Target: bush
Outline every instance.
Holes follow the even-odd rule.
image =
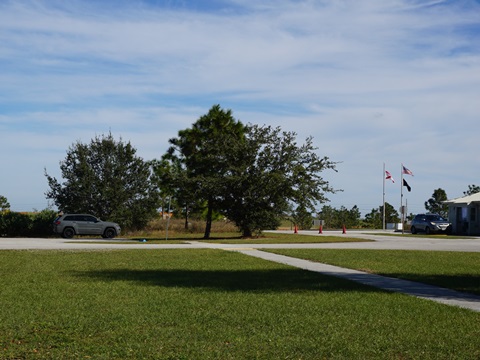
[[[52,223],[56,216],[56,212],[50,209],[46,209],[39,212],[33,213],[23,213],[8,211],[2,211],[0,214],[0,236],[7,237],[25,237],[48,236],[52,234]]]
[[[23,213],[7,211],[0,212],[0,237],[47,237],[53,235],[52,223],[57,216],[57,212],[50,209],[46,209],[39,212],[31,213]],[[185,229],[185,219],[164,219],[158,217],[149,222],[142,230],[126,232],[129,236],[140,235],[144,236],[151,235],[163,234],[166,230],[168,222],[168,230],[170,234],[203,233],[205,230],[205,221],[195,220],[190,221],[187,229]],[[232,222],[220,220],[212,223],[212,232],[222,233],[227,232],[235,232],[240,231]]]
[[[17,236],[28,236],[31,227],[31,223],[29,215],[21,213],[15,212],[7,211],[2,213],[2,221],[0,222],[1,226],[0,232],[1,236],[6,236],[10,237]]]
[[[52,226],[53,222],[57,216],[57,212],[50,209],[45,209],[41,211],[31,215],[31,236],[43,237],[46,236],[51,236],[53,231]]]

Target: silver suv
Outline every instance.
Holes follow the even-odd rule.
[[[424,231],[426,234],[442,232],[449,234],[451,233],[452,229],[451,223],[438,214],[419,214],[414,217],[411,223],[411,233],[415,234],[419,231]]]
[[[65,214],[56,218],[53,224],[53,231],[65,238],[71,238],[75,235],[100,235],[104,238],[113,238],[120,234],[121,228],[117,223],[103,221],[91,215],[85,214]]]

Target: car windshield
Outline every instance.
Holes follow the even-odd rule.
[[[426,217],[428,221],[448,221],[442,217],[438,215],[427,215],[427,217]]]

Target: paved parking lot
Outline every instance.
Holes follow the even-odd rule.
[[[225,249],[243,247],[258,249],[259,248],[323,248],[356,249],[381,249],[404,250],[424,250],[449,251],[480,252],[480,237],[464,238],[454,238],[445,236],[445,238],[421,237],[411,237],[393,236],[395,232],[378,230],[379,231],[347,231],[346,235],[339,231],[324,231],[322,235],[315,231],[299,231],[299,235],[310,236],[327,236],[331,235],[362,238],[374,240],[371,242],[300,244],[249,244],[247,240],[242,245],[226,244],[210,244],[207,246]],[[112,240],[105,240],[98,237],[89,239],[37,238],[0,238],[0,250],[15,249],[98,249],[159,248],[199,248],[206,247],[204,243],[194,241],[183,244],[153,244],[140,242],[134,243],[120,238]],[[292,231],[274,231],[281,233],[292,233]],[[117,244],[125,240],[124,244]]]

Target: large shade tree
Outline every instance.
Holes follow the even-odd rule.
[[[232,164],[230,172],[221,194],[221,208],[229,219],[235,222],[242,232],[243,236],[247,237],[266,229],[278,227],[282,216],[292,208],[300,209],[304,213],[308,211],[313,213],[317,204],[329,201],[324,194],[335,192],[328,182],[322,178],[321,172],[327,169],[335,169],[335,164],[326,157],[319,157],[311,137],[307,138],[304,144],[299,146],[296,142],[296,134],[292,132],[283,132],[279,127],[275,128],[268,126],[249,125],[246,129],[245,140],[232,143],[229,155]],[[299,217],[300,213],[296,213],[294,217]]]
[[[231,110],[223,110],[219,105],[215,105],[190,128],[180,131],[177,137],[170,140],[171,147],[162,159],[171,162],[173,171],[163,177],[189,196],[204,200],[207,204],[207,219],[204,237],[210,237],[212,215],[214,211],[221,213],[236,224],[245,236],[249,236],[262,230],[277,227],[282,216],[292,208],[314,211],[316,204],[327,201],[325,193],[334,191],[319,174],[326,169],[335,169],[335,164],[325,157],[318,157],[311,137],[302,146],[296,144],[296,134],[292,132],[282,132],[280,128],[252,125],[244,125],[233,117]]]
[[[219,209],[219,189],[225,188],[223,184],[230,173],[235,160],[232,150],[232,144],[243,141],[245,128],[243,124],[234,118],[231,110],[224,110],[218,105],[214,105],[207,114],[202,116],[189,128],[178,132],[178,136],[169,140],[171,146],[163,157],[163,160],[170,162],[170,170],[162,176],[169,188],[175,191],[177,198],[186,203],[188,211],[188,205],[201,199],[205,201],[207,207],[205,232],[204,237],[209,239],[214,211]],[[168,168],[165,164],[164,170]]]
[[[88,145],[77,141],[68,149],[66,159],[60,162],[60,168],[63,180],[62,182],[45,172],[50,190],[46,193],[46,197],[53,200],[60,211],[78,213],[90,213],[103,219],[116,221],[127,229],[141,229],[156,213],[159,202],[158,190],[154,182],[150,181],[152,174],[150,163],[137,156],[135,148],[128,142],[116,141],[111,133],[105,136],[96,136]]]

